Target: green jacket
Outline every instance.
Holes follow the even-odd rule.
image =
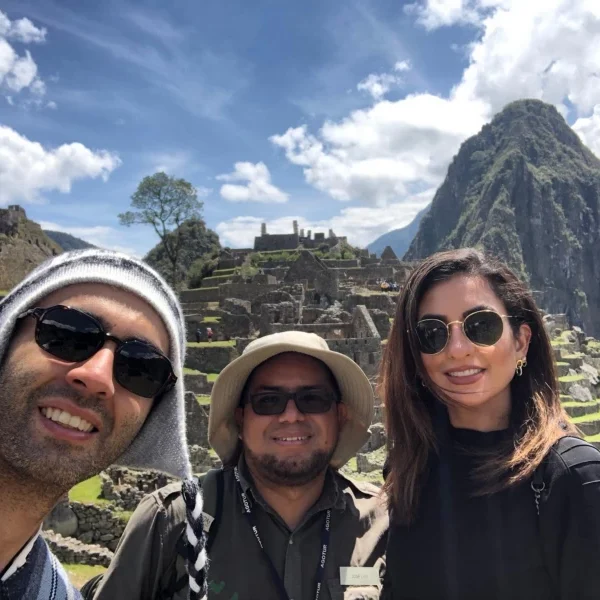
[[[291,532],[282,520],[263,500],[249,481],[245,465],[242,459],[240,465],[241,483],[251,502],[263,543],[285,586],[290,600],[313,600],[315,594],[317,569],[321,551],[321,532],[327,509],[332,508],[330,550],[326,563],[325,584],[320,596],[320,600],[378,600],[381,585],[343,586],[340,582],[340,567],[375,567],[382,581],[385,567],[384,557],[388,525],[386,502],[372,484],[355,482],[332,470],[328,471],[322,495],[295,530]],[[186,600],[188,592],[184,558],[176,551],[185,530],[185,508],[179,483],[173,483],[146,497],[136,509],[121,539],[114,558],[95,595],[93,600]],[[209,537],[214,534],[209,555],[209,600],[266,600],[279,597],[268,566],[246,518],[232,467],[223,470],[223,502],[221,519],[216,533],[207,530]],[[204,479],[205,512],[214,512],[216,471],[211,471]],[[174,582],[180,582],[181,589],[173,594]],[[205,530],[210,520],[205,518]]]

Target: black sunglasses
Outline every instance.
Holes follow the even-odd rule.
[[[31,316],[36,317],[35,341],[44,350],[58,359],[68,362],[81,362],[89,359],[102,348],[108,340],[116,343],[114,363],[114,378],[122,387],[139,396],[147,398],[154,398],[171,389],[177,380],[170,360],[157,348],[145,341],[134,339],[122,340],[106,332],[103,326],[95,317],[78,309],[60,305],[47,308],[32,308],[20,315],[19,319]]]
[[[302,414],[322,414],[328,412],[333,404],[337,401],[333,393],[325,389],[311,388],[306,389],[301,389],[295,392],[279,391],[266,391],[251,395],[249,401],[254,412],[258,415],[267,416],[280,415],[285,411],[287,404],[290,399],[294,401],[297,408]]]
[[[497,343],[502,336],[504,328],[503,319],[512,317],[500,314],[492,310],[480,310],[470,314],[462,321],[455,321],[447,323],[439,319],[431,318],[423,319],[417,323],[416,330],[421,352],[430,355],[441,353],[448,343],[451,334],[450,326],[454,324],[461,324],[464,335],[473,343],[479,346],[491,346]]]

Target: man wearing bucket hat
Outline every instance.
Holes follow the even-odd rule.
[[[44,518],[56,503],[72,486],[114,463],[126,466],[158,469],[189,480],[183,484],[190,521],[189,534],[193,547],[186,542],[186,554],[193,562],[190,568],[193,578],[189,583],[192,598],[205,596],[203,535],[197,519],[203,503],[191,475],[185,432],[182,374],[185,344],[183,315],[175,295],[159,275],[142,262],[114,252],[93,249],[62,254],[39,266],[0,302],[0,496],[0,599],[63,600],[80,597],[39,533]]]
[[[203,477],[204,527],[208,537],[207,550],[210,564],[208,599],[247,600],[270,599],[292,600],[377,599],[379,594],[388,521],[385,500],[374,485],[351,481],[337,471],[365,444],[373,413],[373,391],[363,371],[350,358],[330,350],[325,341],[316,335],[300,332],[285,332],[259,338],[248,345],[243,354],[224,369],[212,389],[208,440],[225,465],[222,470],[211,470]],[[145,498],[132,516],[95,600],[185,598],[186,580],[177,540],[183,533],[184,511],[178,484],[171,484]]]

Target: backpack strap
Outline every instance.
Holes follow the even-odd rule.
[[[203,512],[204,530],[207,536],[206,549],[208,555],[215,539],[221,520],[223,507],[224,485],[224,469],[212,469],[206,473],[200,482],[203,496]],[[175,554],[172,564],[172,571],[167,585],[162,591],[161,598],[165,600],[173,598],[176,594],[184,589],[188,584],[189,579],[185,567],[185,562],[188,551],[184,533],[182,533],[177,542],[175,549]]]
[[[564,436],[555,443],[553,448],[561,458],[567,468],[569,469],[589,463],[596,463],[600,461],[600,451],[588,442],[578,437],[572,436]],[[546,488],[544,480],[545,458],[535,471],[530,485],[533,492],[537,515],[540,516],[540,501],[542,493]]]

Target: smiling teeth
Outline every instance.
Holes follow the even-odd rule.
[[[78,416],[74,416],[65,411],[55,408],[45,407],[41,409],[42,414],[47,418],[64,426],[84,432],[90,432],[94,427],[92,424],[83,419]]]
[[[278,438],[279,440],[284,441],[303,441],[308,439],[308,437],[281,437],[283,438]]]
[[[469,370],[459,371],[449,372],[449,376],[450,375],[454,377],[465,377],[474,375],[480,373],[484,369],[467,369]]]

